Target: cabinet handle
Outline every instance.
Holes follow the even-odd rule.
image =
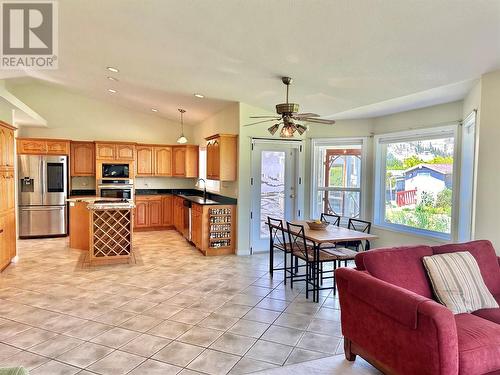
[[[5,231],[3,229],[0,229],[0,234],[1,234]]]

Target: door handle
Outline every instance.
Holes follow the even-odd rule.
[[[50,211],[63,210],[63,207],[53,207],[47,208],[41,207],[39,208],[32,207],[28,208],[21,208],[21,211]]]

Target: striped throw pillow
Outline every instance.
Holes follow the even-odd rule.
[[[476,260],[470,253],[466,252],[456,252],[423,257],[423,262],[432,284],[433,289],[438,301],[450,309],[454,314],[467,313],[486,308],[499,308],[498,304],[485,284]]]

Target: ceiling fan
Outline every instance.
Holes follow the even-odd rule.
[[[249,126],[261,123],[279,121],[267,129],[273,136],[278,130],[281,124],[283,126],[280,133],[280,137],[285,138],[291,138],[296,131],[301,135],[308,130],[308,127],[295,122],[298,121],[304,121],[312,123],[326,124],[331,125],[335,123],[335,120],[321,119],[319,115],[314,113],[298,113],[299,109],[299,104],[295,103],[289,103],[289,87],[293,79],[289,77],[282,77],[282,81],[286,86],[286,103],[276,104],[276,111],[279,116],[250,116],[250,118],[261,119],[266,119],[264,120],[244,125],[245,126]]]

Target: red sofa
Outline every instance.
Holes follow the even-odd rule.
[[[483,309],[470,314],[453,315],[451,311],[434,300],[431,286],[422,262],[422,256],[459,251],[470,251],[477,261],[486,285],[500,305],[500,257],[497,257],[490,241],[474,241],[462,244],[452,244],[434,247],[424,246],[401,247],[373,250],[357,254],[355,260],[357,269],[341,268],[336,271],[336,276],[340,299],[342,328],[346,358],[352,361],[359,355],[367,360],[386,374],[417,375],[453,375],[500,374],[500,309]]]

